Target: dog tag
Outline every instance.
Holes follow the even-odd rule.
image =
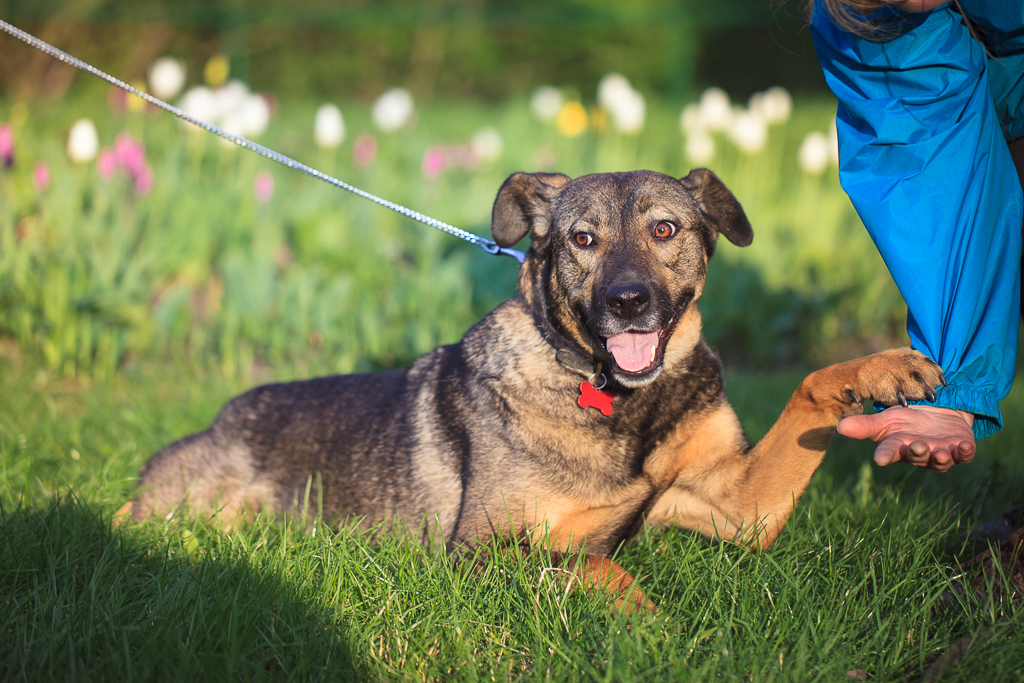
[[[612,415],[614,395],[604,390],[597,389],[587,381],[583,381],[580,386],[581,395],[578,399],[578,403],[581,408],[593,407],[599,409],[603,415],[607,416]]]

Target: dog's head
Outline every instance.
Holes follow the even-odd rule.
[[[582,352],[607,363],[613,378],[622,385],[635,388],[652,382],[662,371],[665,348],[680,318],[701,295],[709,261],[720,233],[741,247],[752,242],[752,229],[738,201],[711,171],[699,169],[680,179],[649,171],[590,175],[572,179],[560,174],[514,174],[501,186],[492,213],[492,234],[499,246],[511,247],[528,234],[532,243],[520,275],[520,291],[534,310],[559,336]]]

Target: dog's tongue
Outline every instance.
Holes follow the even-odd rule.
[[[658,342],[658,331],[646,333],[626,332],[615,335],[607,339],[607,349],[613,356],[617,365],[623,370],[630,372],[638,372],[649,366],[653,361]]]

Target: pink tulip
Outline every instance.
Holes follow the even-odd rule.
[[[117,170],[117,157],[113,150],[108,147],[100,151],[97,160],[97,170],[101,179],[105,180],[109,180],[113,177]]]
[[[127,171],[129,175],[136,178],[141,174],[146,166],[145,150],[141,142],[137,142],[130,137],[127,133],[120,133],[115,141],[114,151],[118,164]]]
[[[0,161],[4,167],[10,167],[14,164],[13,145],[13,132],[9,124],[4,124],[0,126]]]
[[[374,160],[377,150],[377,140],[372,134],[362,134],[354,142],[353,154],[357,165],[364,167],[370,165]]]
[[[143,161],[143,166],[138,173],[133,175],[134,179],[134,186],[136,194],[140,196],[145,196],[151,191],[153,184],[153,173],[151,167]]]
[[[147,195],[152,190],[154,178],[152,168],[147,162],[143,142],[134,140],[128,133],[122,133],[117,136],[113,148],[106,148],[100,151],[97,158],[97,172],[101,179],[110,181],[120,169],[131,180],[136,194],[142,196]]]
[[[441,148],[438,147],[428,148],[424,155],[422,163],[422,173],[428,178],[436,178],[445,170],[446,164],[446,152]]]
[[[272,198],[274,191],[274,183],[272,175],[267,171],[262,171],[255,177],[254,188],[254,194],[258,202],[263,203],[267,202]]]
[[[40,192],[45,191],[48,187],[50,183],[51,175],[48,165],[45,161],[40,160],[35,166],[33,172],[33,180],[36,187]]]

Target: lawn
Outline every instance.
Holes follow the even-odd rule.
[[[55,378],[42,363],[8,347],[0,362],[0,498],[3,502],[0,589],[5,608],[0,617],[0,678],[17,680],[454,679],[475,680],[846,680],[847,672],[862,670],[873,680],[917,680],[939,655],[964,636],[972,637],[965,656],[942,680],[1014,680],[1024,668],[1024,609],[1000,600],[1002,585],[968,609],[942,601],[957,577],[956,562],[976,552],[965,533],[977,519],[994,519],[1024,491],[1024,431],[1018,423],[982,443],[976,462],[942,474],[868,464],[871,449],[849,440],[835,443],[788,526],[771,551],[759,555],[678,530],[654,531],[624,546],[616,558],[661,607],[656,617],[626,617],[613,612],[605,595],[563,591],[545,570],[544,553],[522,558],[495,553],[488,560],[456,564],[393,533],[372,539],[349,528],[294,528],[268,518],[229,533],[198,521],[111,525],[111,514],[130,497],[136,473],[149,455],[172,439],[205,427],[224,401],[246,384],[182,365],[132,364],[108,379],[79,381]],[[745,371],[728,373],[728,391],[752,439],[765,432],[802,374],[795,370],[768,374]],[[1008,415],[1024,413],[1024,380],[1003,405]]]

